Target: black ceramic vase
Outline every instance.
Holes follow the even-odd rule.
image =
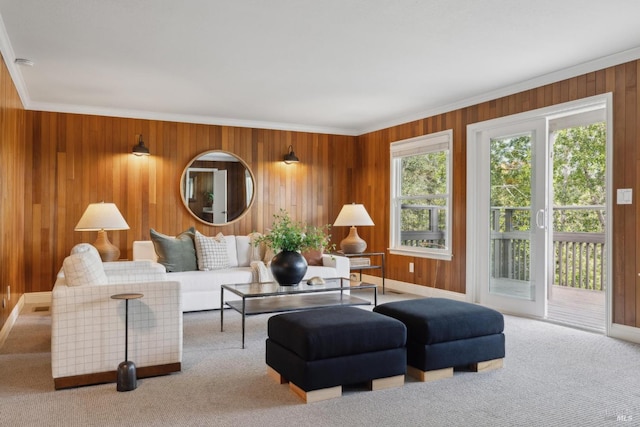
[[[271,262],[271,269],[274,279],[282,286],[293,286],[298,285],[303,278],[307,270],[307,262],[303,256],[299,253],[294,251],[282,251],[273,258]]]

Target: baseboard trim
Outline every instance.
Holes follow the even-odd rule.
[[[636,343],[640,343],[640,328],[637,328],[625,325],[617,324],[613,323],[610,327],[608,337],[615,338]]]
[[[414,284],[390,279],[385,279],[385,290],[389,291],[393,291],[401,293],[408,293],[421,296],[430,297],[438,297],[470,302],[469,297],[465,294],[424,286]],[[362,280],[366,282],[376,284],[380,291],[382,288],[382,280],[379,276],[364,275],[363,273]]]
[[[17,303],[12,310],[3,326],[0,330],[0,348],[3,346],[13,326],[17,320],[20,313],[23,307],[24,307],[25,299],[24,295],[21,295]]]
[[[52,291],[47,291],[45,292],[32,292],[24,294],[25,300],[25,304],[50,304],[52,300]]]

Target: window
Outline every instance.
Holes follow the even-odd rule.
[[[451,260],[451,180],[452,160],[451,156],[452,130],[391,143],[391,198],[390,253],[404,255]]]

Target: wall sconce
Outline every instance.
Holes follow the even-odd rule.
[[[284,162],[287,164],[298,163],[299,161],[298,157],[295,154],[293,150],[292,145],[290,145],[289,148],[289,152],[284,157]]]
[[[133,146],[132,153],[133,154],[137,156],[146,156],[150,155],[149,149],[145,146],[142,137],[142,135],[139,135],[139,139],[138,144]]]

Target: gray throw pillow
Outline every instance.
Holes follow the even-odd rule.
[[[167,272],[190,271],[198,270],[196,254],[194,243],[195,229],[196,228],[192,227],[175,237],[168,236],[158,232],[153,229],[150,230],[151,239],[158,257],[158,262],[165,266]]]

